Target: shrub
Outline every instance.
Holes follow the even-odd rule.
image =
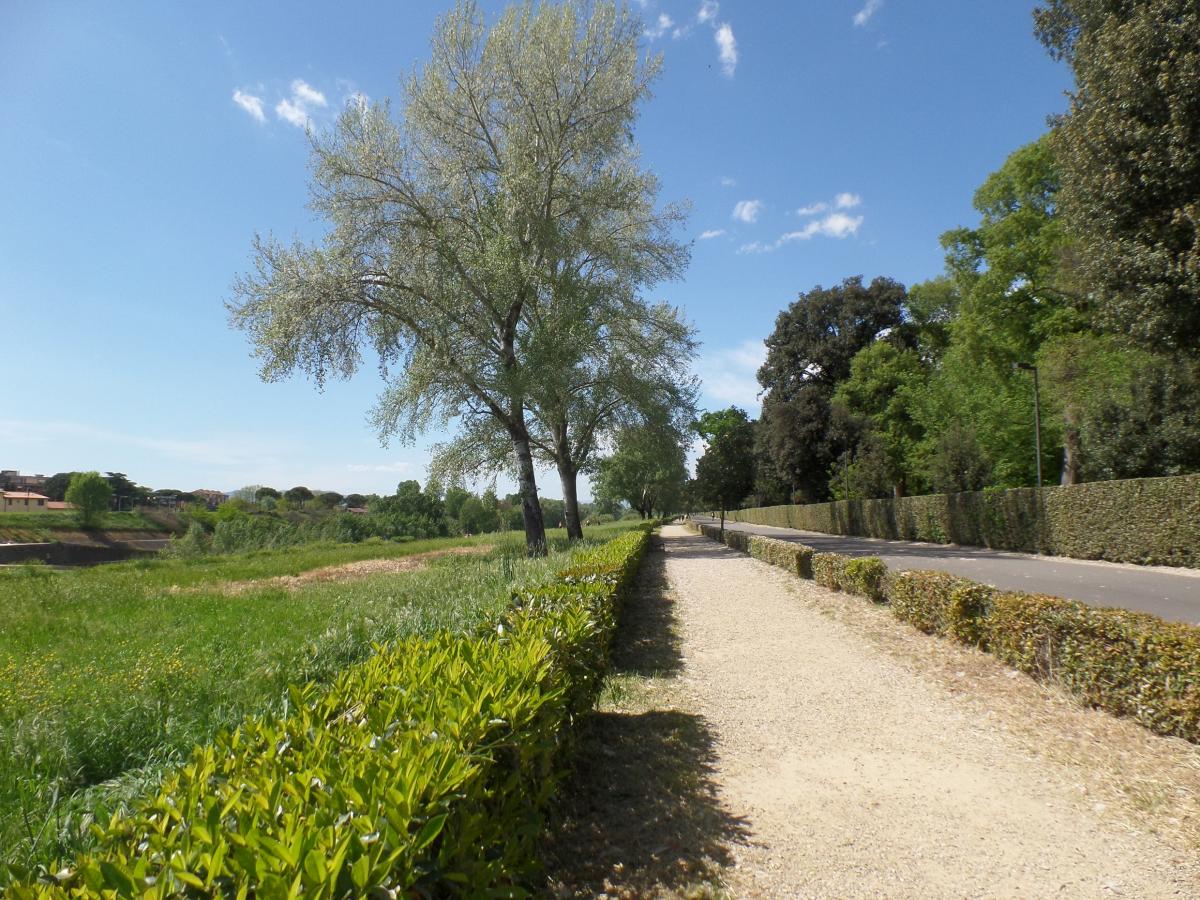
[[[1096,608],[1059,598],[1013,593],[997,593],[982,624],[987,648],[1001,660],[1035,677],[1056,681],[1089,704],[1136,720],[1156,732],[1200,742],[1200,628],[1188,624],[1168,622],[1149,614],[1118,609]]]
[[[981,619],[987,614],[996,589],[943,572],[933,571],[904,571],[891,575],[887,598],[896,616],[927,633],[951,636],[970,644],[982,645],[984,638]]]
[[[253,718],[194,752],[189,763],[166,778],[155,796],[97,828],[98,848],[55,874],[14,873],[25,882],[8,886],[9,896],[366,896],[525,895],[519,884],[534,870],[542,811],[563,768],[573,720],[593,703],[605,668],[618,604],[633,580],[648,534],[640,529],[580,555],[554,585],[517,595],[515,605],[483,635],[468,639],[447,634],[380,647],[369,660],[344,670],[325,691],[311,684],[290,689],[289,711],[280,718]]]

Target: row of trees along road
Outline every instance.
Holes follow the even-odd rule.
[[[255,270],[239,279],[229,306],[232,323],[249,334],[267,381],[301,371],[317,381],[354,374],[367,351],[375,354],[388,379],[373,414],[380,436],[408,440],[431,427],[459,426],[458,436],[438,454],[441,472],[478,471],[506,458],[519,483],[528,551],[545,553],[545,532],[535,478],[536,458],[556,465],[569,503],[568,527],[580,535],[574,478],[588,466],[598,441],[624,424],[692,400],[694,387],[670,387],[664,366],[685,364],[693,349],[692,332],[674,309],[647,303],[640,295],[660,281],[681,275],[689,251],[670,236],[684,215],[678,206],[656,207],[657,179],[640,165],[632,134],[636,116],[661,65],[661,57],[639,58],[640,23],[622,4],[571,0],[560,4],[527,3],[505,10],[490,29],[473,3],[461,2],[437,24],[429,62],[406,82],[399,122],[386,103],[350,103],[331,133],[312,136],[312,206],[330,225],[319,246],[255,238]]]
[[[1070,63],[1077,83],[1067,111],[1043,138],[1014,152],[974,195],[979,224],[942,235],[947,264],[943,275],[908,289],[892,280],[855,278],[809,291],[779,315],[759,377],[765,395],[756,433],[753,503],[1024,486],[1035,482],[1033,395],[1028,365],[1036,365],[1042,386],[1043,469],[1062,482],[1180,474],[1200,470],[1200,59],[1200,7],[1192,0],[1049,0],[1035,11],[1035,32],[1052,56]]]

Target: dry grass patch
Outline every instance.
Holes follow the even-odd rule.
[[[266,589],[281,589],[295,592],[309,585],[356,581],[374,575],[407,573],[425,568],[430,561],[442,557],[464,555],[483,555],[492,551],[493,545],[485,544],[430,551],[397,558],[368,559],[317,568],[294,575],[284,575],[261,579],[222,582],[210,585],[201,585],[185,588],[176,585],[169,589],[169,593],[216,593],[233,596]]]

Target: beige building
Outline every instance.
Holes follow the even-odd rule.
[[[50,501],[46,496],[28,491],[2,491],[2,505],[0,511],[7,512],[43,512],[48,510],[47,505]]]

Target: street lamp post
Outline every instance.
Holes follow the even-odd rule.
[[[1037,488],[1042,488],[1042,459],[1040,425],[1040,407],[1039,394],[1038,371],[1036,365],[1025,363],[1013,363],[1013,369],[1032,372],[1034,400],[1035,442],[1037,480]]]

